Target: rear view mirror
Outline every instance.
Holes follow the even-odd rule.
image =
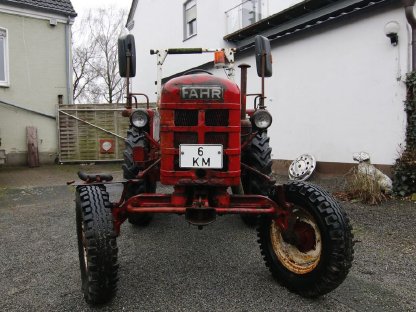
[[[119,73],[121,77],[134,77],[136,73],[136,69],[135,46],[135,42],[133,34],[127,34],[129,35],[121,36],[118,40],[118,55],[119,69]]]
[[[272,75],[272,60],[270,42],[267,38],[263,36],[257,35],[255,38],[255,52],[257,72],[259,77],[262,77],[263,72],[262,67],[262,63],[264,66],[264,77],[271,77]],[[263,55],[264,57],[264,61],[262,61]]]

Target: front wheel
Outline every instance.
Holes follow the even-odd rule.
[[[340,285],[348,274],[353,258],[352,229],[345,213],[339,204],[327,193],[316,186],[301,182],[292,182],[285,185],[285,200],[294,204],[292,220],[296,220],[292,225],[290,233],[284,233],[271,217],[267,216],[261,217],[258,229],[258,233],[260,248],[266,264],[274,277],[278,282],[292,291],[306,297],[316,297],[326,294]]]
[[[116,234],[114,230],[112,213],[108,194],[103,186],[82,186],[77,188],[76,193],[76,214],[77,234],[82,286],[85,300],[90,304],[100,304],[109,301],[115,294],[116,288],[118,269],[117,257],[118,251],[116,240]]]
[[[133,152],[134,148],[139,147],[144,148],[147,153],[150,148],[148,140],[143,131],[137,129],[133,127],[127,132],[127,136],[125,143],[126,148],[124,152],[124,158],[125,162],[122,167],[123,171],[123,177],[126,179],[135,179],[140,170],[146,169],[144,167],[140,167],[134,160]],[[156,190],[156,183],[147,179],[126,185],[126,198],[127,198],[144,193],[154,193]],[[153,215],[148,213],[144,213],[138,214],[129,215],[128,218],[129,223],[136,226],[147,226],[153,220]]]
[[[270,176],[272,172],[272,165],[271,152],[272,150],[269,145],[270,138],[268,136],[266,131],[263,131],[255,136],[247,149],[242,154],[242,161],[265,175]],[[243,168],[242,171],[242,185],[245,194],[268,195],[270,191],[270,184],[261,177]],[[241,217],[244,223],[253,228],[257,223],[258,219],[256,215],[242,214]]]

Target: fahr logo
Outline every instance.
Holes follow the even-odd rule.
[[[201,86],[191,85],[189,86],[182,86],[181,91],[181,98],[187,100],[223,100],[223,88],[220,86]]]

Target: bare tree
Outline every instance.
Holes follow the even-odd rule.
[[[125,83],[123,78],[119,77],[117,51],[117,41],[119,36],[125,31],[124,24],[126,16],[126,12],[122,10],[116,10],[113,8],[90,10],[86,17],[81,21],[80,28],[74,35],[76,43],[73,50],[73,60],[74,82],[73,86],[75,103],[100,103],[104,102],[111,103],[117,103],[122,102]]]
[[[95,52],[95,45],[89,48],[82,46],[78,46],[73,49],[73,74],[74,79],[73,84],[73,97],[75,102],[84,101],[90,101],[89,96],[91,92],[91,89],[95,83],[94,81],[98,76],[96,72],[91,65]]]

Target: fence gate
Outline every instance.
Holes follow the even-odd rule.
[[[87,162],[123,160],[124,141],[129,125],[129,119],[120,115],[124,109],[124,105],[118,104],[74,104],[72,105],[59,105],[57,117],[59,153],[59,162]]]

